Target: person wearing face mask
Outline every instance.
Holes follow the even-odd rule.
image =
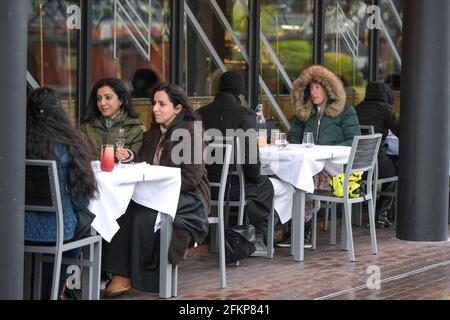
[[[210,206],[210,195],[208,179],[203,157],[196,155],[196,145],[200,145],[202,154],[206,145],[203,139],[203,134],[201,126],[195,127],[194,122],[196,117],[183,89],[175,84],[163,83],[157,85],[152,96],[153,113],[152,126],[143,136],[143,145],[137,153],[129,149],[125,150],[133,155],[128,161],[145,162],[155,165],[180,168],[181,178],[181,187],[177,210],[173,225],[172,237],[169,249],[168,260],[174,266],[179,263],[188,247],[196,244],[201,244],[207,236],[209,223],[207,218]],[[102,267],[106,272],[112,274],[112,279],[108,284],[105,290],[105,297],[109,298],[123,294],[133,288],[148,292],[159,292],[159,262],[160,232],[153,232],[158,212],[152,209],[142,206],[131,200],[125,214],[117,220],[120,228],[111,241],[103,246],[103,254]],[[182,150],[183,156],[177,157],[181,154],[175,150]],[[160,193],[154,197],[164,197]]]
[[[131,98],[126,86],[121,80],[114,78],[103,78],[96,82],[91,91],[87,108],[82,118],[82,122],[80,128],[89,144],[95,160],[100,158],[101,144],[110,144],[114,145],[118,135],[119,129],[123,129],[125,141],[124,148],[116,148],[116,158],[120,161],[124,161],[132,156],[132,153],[127,151],[137,152],[140,148],[142,144],[142,139],[145,128],[138,118],[139,114],[134,110],[131,102]]]

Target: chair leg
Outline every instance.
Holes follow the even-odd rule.
[[[345,226],[347,239],[347,248],[349,248],[349,261],[355,262],[355,257],[353,239],[352,233],[351,212],[351,204],[347,202],[344,202],[344,204]]]
[[[373,199],[371,199],[368,201],[369,221],[370,228],[371,242],[372,254],[377,254],[377,246],[376,237],[375,220],[374,213],[375,215],[373,204]]]
[[[331,203],[327,202],[327,206],[325,210],[325,216],[323,231],[327,231],[328,229],[328,223],[330,207],[329,208],[330,204]]]
[[[313,218],[312,227],[312,250],[314,250],[316,249],[317,231],[317,211],[315,211],[314,210],[312,220]]]
[[[221,288],[226,288],[226,274],[225,253],[225,248],[224,227],[224,222],[223,211],[219,209],[218,220],[219,242],[219,263],[220,267],[221,283]]]
[[[62,253],[59,249],[58,251],[55,255],[54,261],[52,286],[50,299],[53,300],[57,300],[58,298],[59,284],[61,269],[62,257]]]
[[[100,294],[101,272],[101,268],[102,246],[102,241],[99,241],[93,245],[94,254],[93,257],[95,263],[93,269],[92,290],[93,297],[91,297],[95,300],[99,300],[100,298]]]
[[[31,294],[32,282],[32,270],[33,254],[31,253],[25,253],[24,256],[24,289],[23,298],[24,300],[28,300],[32,298]]]
[[[33,284],[33,300],[41,300],[42,282],[42,273],[43,263],[41,258],[41,254],[34,253],[34,272],[33,279],[34,277]]]
[[[268,226],[267,241],[267,257],[270,259],[272,259],[274,254],[274,207],[272,206],[271,214],[269,216]]]
[[[178,276],[178,265],[173,267],[172,268],[172,286],[171,291],[172,297],[176,297],[177,296],[177,292]]]
[[[330,244],[332,245],[336,245],[336,212],[337,204],[335,203],[332,204],[331,213],[331,220],[330,239]]]

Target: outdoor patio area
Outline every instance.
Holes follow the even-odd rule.
[[[209,253],[203,245],[203,251],[190,256],[180,263],[178,278],[178,295],[175,299],[202,299],[206,300],[217,299],[231,300],[236,299],[254,300],[353,299],[450,299],[450,242],[411,242],[401,241],[395,238],[395,226],[387,229],[377,229],[378,255],[371,255],[369,228],[353,226],[356,257],[357,262],[349,262],[347,252],[340,250],[339,228],[337,246],[329,245],[329,232],[324,232],[319,224],[317,250],[305,249],[305,262],[294,262],[287,248],[276,248],[274,260],[259,257],[244,259],[237,268],[231,263],[227,268],[227,288],[220,290],[218,255]],[[151,300],[160,299],[158,295],[133,290],[117,298],[123,300]],[[377,279],[373,272],[378,266],[380,271],[380,289],[367,289],[367,281],[370,276],[370,283],[374,284]]]

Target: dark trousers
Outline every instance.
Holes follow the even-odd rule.
[[[273,203],[274,191],[272,184],[267,176],[261,176],[261,180],[258,184],[247,180],[246,182],[245,189],[247,204],[247,212],[249,223],[254,226],[257,234],[264,234],[267,232],[268,218],[271,212]],[[230,196],[230,200],[235,201],[239,199],[239,186],[232,185]]]
[[[120,275],[130,278],[132,287],[142,291],[151,292],[158,292],[159,288],[159,261],[160,232],[154,232],[154,227],[157,215],[156,211],[140,205],[131,201],[124,215],[117,220],[119,224],[120,228],[111,241],[102,248],[102,264],[104,271],[116,275]]]

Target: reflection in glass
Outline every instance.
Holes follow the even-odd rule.
[[[349,104],[354,105],[358,104],[364,97],[366,84],[368,79],[368,34],[369,30],[366,25],[367,20],[370,16],[366,13],[368,4],[362,0],[342,0],[338,1],[330,0],[326,0],[325,27],[325,42],[324,46],[325,58],[324,65],[337,74],[343,82],[347,93],[347,100]]]
[[[170,72],[169,65],[170,61],[169,56],[170,51],[169,34],[170,5],[169,0],[140,0],[130,1],[120,0],[116,1],[94,0],[93,8],[92,35],[93,46],[92,81],[97,81],[100,77],[111,76],[120,78],[132,88],[132,79],[138,69],[151,69],[160,81],[168,81]]]
[[[380,70],[379,79],[387,83],[395,90],[400,90],[400,81],[401,65],[398,58],[401,57],[402,43],[402,24],[401,22],[403,14],[403,0],[382,0],[380,3],[380,7],[382,14],[382,19],[387,31],[387,36],[384,31],[380,31],[379,61],[380,65]]]
[[[283,112],[288,119],[292,118],[293,110],[290,104],[290,85],[283,77],[282,71],[284,70],[291,83],[297,78],[303,68],[312,64],[313,48],[313,14],[314,0],[293,1],[277,0],[261,0],[261,9],[260,22],[262,35],[267,41],[262,40],[260,46],[261,51],[260,62],[260,74]],[[268,106],[264,109],[267,111],[266,117],[277,119],[275,113],[272,108]],[[262,95],[261,100],[265,105],[269,105],[268,100],[262,89],[260,91]],[[276,65],[276,59],[280,62],[281,68]]]
[[[204,41],[209,43],[227,69],[234,69],[246,76],[247,65],[243,57],[237,44],[233,39],[233,34],[225,28],[221,16],[225,18],[227,22],[231,27],[234,34],[244,49],[248,52],[247,44],[248,34],[248,19],[240,1],[225,0],[217,1],[219,10],[212,5],[210,1],[206,0],[186,0],[187,7],[191,10],[199,28],[195,27],[195,23],[190,16],[186,15],[186,32],[185,43],[187,55],[187,62],[185,65],[185,77],[186,89],[189,96],[194,99],[193,103],[194,109],[210,101],[217,92],[219,80],[222,73],[218,63],[206,48]],[[247,6],[247,1],[242,1]],[[203,33],[207,38],[203,38]]]
[[[42,86],[47,86],[57,91],[62,100],[63,105],[71,116],[74,117],[74,103],[76,95],[76,80],[78,44],[77,30],[69,30],[66,25],[67,17],[67,8],[72,5],[79,5],[79,1],[71,1],[57,0],[53,1],[45,0],[28,0],[28,45],[27,60],[28,70],[34,78]]]

